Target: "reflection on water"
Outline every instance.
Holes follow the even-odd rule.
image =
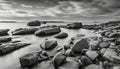
[[[63,39],[57,39],[53,37],[55,36],[41,37],[37,37],[33,35],[23,35],[19,36],[21,35],[17,36],[13,36],[16,37],[18,37],[13,39],[14,40],[22,40],[22,42],[28,42],[32,43],[32,45],[22,48],[11,53],[4,56],[0,56],[0,69],[21,69],[20,66],[19,61],[19,57],[23,56],[25,54],[29,53],[33,51],[36,51],[40,49],[40,47],[39,47],[41,42],[45,39],[47,38],[50,39],[54,39],[58,41],[60,47],[61,46],[65,44],[67,44],[67,43],[69,39],[77,34],[84,34],[88,36],[90,36],[94,35],[92,32],[84,29],[74,30],[70,30],[62,28],[61,29],[62,31],[68,33],[69,36],[67,38]],[[19,28],[22,28],[27,27],[25,23],[18,23],[20,24],[14,23],[9,23],[5,24],[7,23],[3,23],[1,24],[0,22],[0,29],[8,28],[12,30]]]

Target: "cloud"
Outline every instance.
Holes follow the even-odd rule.
[[[29,5],[21,4],[21,7],[31,8],[33,7]]]
[[[0,14],[0,16],[6,16],[6,18],[8,14],[10,18],[10,16],[13,17],[13,16],[20,17],[41,17],[41,18],[43,17],[60,18],[58,17],[63,18],[72,18],[87,17],[91,17],[108,16],[112,16],[110,17],[119,16],[120,14],[120,0],[1,0],[0,3],[0,12],[4,14]],[[5,12],[2,11],[4,10]]]

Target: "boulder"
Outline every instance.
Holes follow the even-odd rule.
[[[11,37],[0,37],[0,43],[7,42],[8,42],[12,40]]]
[[[53,57],[52,61],[55,67],[56,68],[57,68],[62,65],[66,62],[66,57],[63,53],[59,52]]]
[[[36,53],[31,53],[26,55],[25,55],[21,57],[20,56],[20,61],[21,67],[30,67],[34,65],[38,62],[38,57]]]
[[[77,29],[82,28],[82,23],[77,22],[70,24],[67,24],[66,28],[67,27],[69,29]]]
[[[40,26],[41,24],[41,22],[37,20],[35,21],[28,22],[28,24],[26,25],[31,26]]]
[[[102,48],[107,48],[111,45],[110,44],[109,42],[102,42],[102,44],[101,42],[99,46]]]
[[[35,33],[36,36],[41,36],[39,37],[43,36],[47,36],[56,34],[62,31],[60,29],[59,27],[47,27],[49,28],[44,28],[37,31]]]
[[[63,32],[61,33],[56,35],[55,38],[65,38],[69,35],[68,34]]]
[[[81,39],[77,41],[76,41],[72,48],[72,52],[77,53],[81,52],[83,48],[84,49],[88,49],[89,48],[89,44],[87,40],[85,39]]]
[[[12,31],[12,34],[15,35],[24,35],[29,34],[33,34],[40,28],[20,28],[18,29],[14,30],[16,31]]]
[[[56,40],[44,40],[40,46],[42,49],[46,50],[50,50],[56,47],[58,44]]]
[[[84,68],[87,69],[104,69],[102,67],[94,64],[92,64],[86,67]]]
[[[26,46],[30,45],[30,43],[8,43],[6,44],[2,44],[0,47],[0,55],[4,55],[18,49]]]
[[[0,36],[8,35],[8,33],[9,29],[0,29]]]

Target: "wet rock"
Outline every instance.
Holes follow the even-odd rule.
[[[56,68],[57,68],[62,65],[66,62],[66,56],[62,53],[61,52],[57,53],[53,58],[52,61],[55,67]]]
[[[107,36],[110,38],[115,38],[120,37],[120,33],[119,33],[115,32],[117,33],[112,33]]]
[[[40,46],[42,49],[46,50],[50,50],[56,47],[58,44],[56,40],[44,40]]]
[[[106,49],[107,48],[102,48],[100,51],[101,54],[103,55],[105,53]]]
[[[31,26],[40,26],[41,24],[41,22],[37,20],[35,21],[28,22],[28,24],[26,25]]]
[[[96,51],[94,51],[88,50],[86,53],[87,56],[93,60],[97,58],[99,55]]]
[[[111,45],[110,44],[109,42],[102,42],[102,44],[101,42],[99,46],[102,48],[107,48]]]
[[[20,56],[20,61],[21,67],[31,67],[37,63],[38,61],[38,57],[36,53],[31,53],[26,55],[25,55],[21,57]]]
[[[82,28],[82,23],[76,22],[75,23],[69,24],[66,26],[68,29],[77,29]]]
[[[68,60],[67,62],[59,67],[59,69],[79,69],[80,67],[80,63],[77,62],[73,60]]]
[[[102,67],[94,64],[92,64],[88,66],[84,69],[104,69]]]
[[[114,61],[112,60],[116,59],[120,60],[120,57],[116,55],[119,54],[114,50],[116,49],[107,48],[103,56],[107,59],[111,61]]]
[[[26,46],[30,45],[30,43],[9,43],[7,44],[2,44],[0,47],[0,55],[4,55],[18,49]]]
[[[12,40],[11,37],[0,37],[0,43],[8,42]]]
[[[62,31],[60,29],[59,27],[49,27],[47,28],[41,29],[35,32],[36,37],[37,36],[41,36],[39,37],[43,36],[47,36],[56,34]]]
[[[0,29],[0,36],[8,35],[8,33],[9,29]]]
[[[45,51],[41,51],[43,52],[38,52],[38,57],[39,57],[38,61],[41,62],[45,60],[49,59],[48,53]]]
[[[81,59],[80,59],[82,63],[85,67],[91,64],[93,64],[93,62],[90,58],[86,56],[82,56]]]
[[[55,69],[54,65],[52,65],[54,64],[50,62],[52,61],[44,61],[46,62],[42,62],[39,64],[39,68],[35,68],[38,69]]]
[[[29,34],[33,34],[40,28],[20,28],[18,29],[14,30],[16,31],[12,31],[12,34],[15,35],[24,35]]]
[[[88,44],[87,40],[83,39],[76,41],[72,48],[72,52],[77,53],[81,52],[83,48],[84,49],[88,49],[89,48],[89,44]]]
[[[69,35],[68,34],[63,32],[61,33],[56,35],[55,38],[65,38]]]

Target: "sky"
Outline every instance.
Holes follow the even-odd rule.
[[[92,20],[96,21],[103,20],[118,19],[119,21],[120,15],[120,0],[0,0],[0,20],[39,20],[66,20],[70,21],[77,20],[83,20],[87,21]]]

